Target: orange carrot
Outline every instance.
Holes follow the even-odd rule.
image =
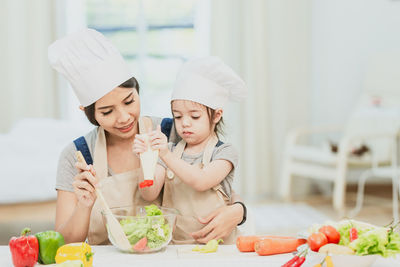
[[[295,238],[293,237],[273,236],[239,236],[238,238],[237,236],[236,244],[239,251],[244,252],[253,252],[255,251],[254,246],[255,242],[268,238],[290,239],[291,239]]]
[[[285,253],[289,253],[295,251],[296,251],[297,247],[305,243],[307,241],[303,239],[289,238],[267,238],[262,240],[258,241],[254,244],[255,252],[256,252],[261,256],[278,254]]]

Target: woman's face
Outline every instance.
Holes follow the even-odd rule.
[[[109,93],[98,100],[95,104],[95,118],[101,127],[110,134],[124,139],[133,137],[137,132],[138,121],[140,114],[140,103],[139,96],[135,88],[129,88],[117,87]]]

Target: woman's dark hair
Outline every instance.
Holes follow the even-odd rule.
[[[95,103],[92,104],[86,107],[84,107],[84,111],[89,121],[96,126],[100,126],[99,125],[95,118]],[[117,87],[130,88],[135,88],[138,93],[139,93],[139,84],[135,78],[133,77],[132,77]]]

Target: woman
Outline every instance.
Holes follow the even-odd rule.
[[[135,135],[139,133],[138,123],[140,114],[139,83],[133,77],[118,51],[113,46],[102,34],[90,29],[86,29],[57,41],[49,47],[49,60],[52,66],[69,80],[81,104],[81,108],[85,113],[90,121],[98,127],[86,135],[84,139],[80,139],[66,147],[60,157],[58,169],[56,187],[57,191],[56,228],[64,237],[67,243],[84,241],[86,238],[90,244],[109,244],[104,225],[102,221],[99,204],[96,202],[95,187],[100,187],[110,207],[133,205],[145,205],[150,204],[140,198],[137,188],[138,179],[141,172],[139,160],[132,152],[132,146]],[[204,243],[211,239],[229,235],[236,225],[245,219],[245,206],[239,203],[215,211],[205,218],[198,218],[206,226],[192,235],[199,242]],[[78,146],[86,146],[93,159],[94,166],[76,163],[75,154]],[[153,129],[161,121],[156,118],[152,118]],[[233,200],[238,200],[238,196],[234,195]],[[154,203],[160,204],[159,198]]]

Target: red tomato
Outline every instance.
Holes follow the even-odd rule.
[[[137,251],[144,251],[147,247],[147,241],[148,241],[146,237],[144,237],[138,241],[133,247],[134,250]]]
[[[357,239],[358,237],[358,232],[356,228],[352,227],[350,230],[349,235],[350,233],[350,240],[351,242]]]
[[[318,252],[319,248],[327,244],[328,244],[328,240],[326,236],[323,233],[319,232],[318,233],[314,233],[309,236],[307,240],[307,242],[309,246],[312,251]]]
[[[323,233],[327,238],[328,239],[328,243],[331,243],[338,244],[340,240],[340,233],[332,226],[328,225],[326,226],[322,226],[319,230],[319,232]]]

